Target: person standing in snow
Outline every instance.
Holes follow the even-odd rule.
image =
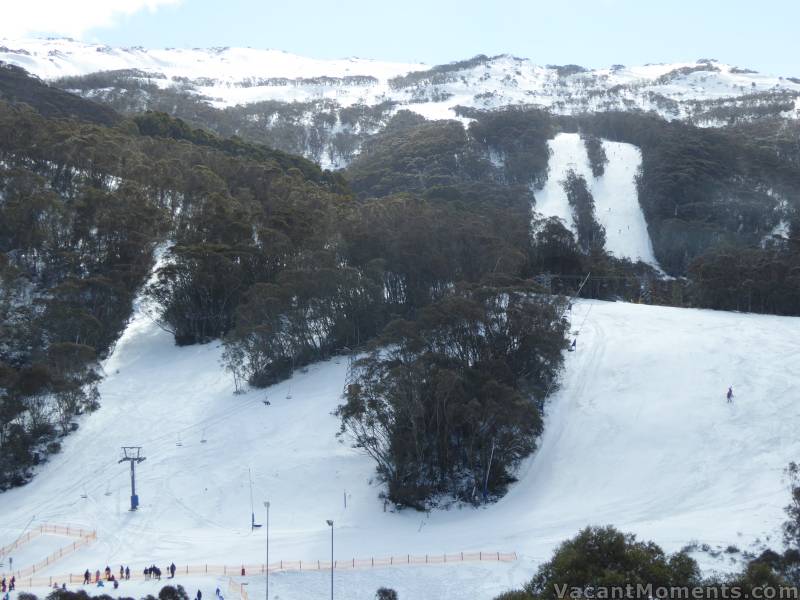
[[[196,599],[197,600],[202,600],[202,593],[199,589],[197,592]]]
[[[732,403],[733,394],[732,387],[731,385],[728,390],[726,395],[728,404],[729,403]]]
[[[130,570],[128,566],[126,566],[125,571],[125,579],[128,580],[130,579]]]
[[[170,578],[174,578],[176,570],[176,567],[174,563],[171,563],[169,567],[170,574]]]
[[[14,575],[12,575],[10,580],[9,591],[14,591],[15,589],[15,584],[16,580]]]

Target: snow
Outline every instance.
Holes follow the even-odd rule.
[[[105,365],[101,409],[84,418],[78,431],[65,439],[63,451],[44,466],[31,484],[0,494],[0,545],[13,541],[34,514],[37,522],[66,523],[97,529],[98,541],[53,565],[48,572],[55,575],[125,563],[137,572],[149,563],[185,565],[259,563],[264,555],[264,528],[251,533],[248,469],[253,473],[256,520],[263,522],[262,500],[270,499],[270,560],[325,560],[330,554],[330,531],[324,520],[335,520],[336,559],[468,551],[517,552],[520,560],[510,563],[470,563],[336,572],[355,598],[368,598],[379,585],[393,584],[408,596],[425,599],[468,596],[481,600],[525,581],[557,544],[589,524],[615,524],[675,551],[691,541],[753,550],[777,535],[788,496],[781,470],[800,454],[800,441],[795,434],[800,415],[793,392],[799,385],[794,350],[800,331],[800,319],[588,301],[575,305],[572,323],[579,332],[576,352],[568,353],[561,386],[549,404],[540,449],[520,468],[519,481],[499,503],[480,509],[454,507],[429,513],[384,511],[371,460],[336,439],[339,423],[334,415],[346,377],[347,360],[322,362],[267,390],[234,395],[232,381],[220,365],[220,344],[178,348],[147,316],[142,304]],[[299,598],[325,584],[319,573],[283,573],[274,575],[280,598]],[[128,465],[117,463],[122,445],[142,445],[147,459],[136,468],[140,511],[127,512],[129,481]],[[706,569],[730,569],[733,565],[699,554]],[[724,394],[733,385],[735,402],[727,405]]]
[[[508,105],[540,105],[558,113],[571,114],[589,111],[642,109],[655,111],[669,119],[690,117],[693,107],[683,102],[677,109],[662,106],[661,96],[677,102],[738,97],[756,92],[780,90],[800,94],[800,84],[773,75],[733,72],[732,66],[712,61],[710,67],[716,71],[678,72],[664,80],[660,78],[679,69],[696,67],[701,63],[678,63],[591,70],[561,77],[556,69],[539,65],[529,60],[500,55],[467,67],[424,78],[413,85],[397,88],[389,84],[391,78],[412,72],[429,70],[430,66],[418,63],[399,63],[351,58],[332,60],[316,60],[279,51],[248,48],[165,49],[117,48],[64,39],[2,39],[0,43],[0,60],[20,66],[45,79],[117,69],[139,69],[166,77],[150,81],[160,86],[173,85],[173,77],[189,78],[198,92],[211,98],[214,106],[223,107],[269,100],[286,101],[334,100],[341,106],[363,103],[373,105],[390,100],[429,119],[455,118],[455,106],[491,108]],[[375,81],[364,82],[342,81],[323,84],[308,79],[324,76],[338,78],[356,75],[374,77]],[[271,78],[287,78],[289,82],[261,81]],[[792,119],[800,116],[793,110]]]
[[[547,142],[550,152],[548,179],[541,190],[534,190],[536,212],[546,217],[556,217],[562,220],[569,229],[576,232],[572,211],[562,184],[570,170],[584,177],[595,201],[596,220],[606,228],[606,250],[618,257],[645,262],[658,268],[644,215],[639,204],[635,178],[641,164],[641,150],[630,144],[601,140],[608,159],[603,175],[594,178],[584,143],[577,133],[562,133]]]

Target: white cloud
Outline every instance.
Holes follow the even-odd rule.
[[[156,11],[160,6],[180,4],[181,0],[3,0],[0,5],[8,3],[0,12],[0,37],[16,38],[37,34],[46,34],[61,35],[79,38],[88,30],[95,27],[112,25],[121,18],[143,10]]]

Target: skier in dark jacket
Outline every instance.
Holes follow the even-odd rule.
[[[174,563],[171,563],[171,564],[169,568],[170,574],[170,578],[174,578],[176,570],[176,567]]]
[[[732,387],[729,387],[729,388],[726,395],[728,404],[729,403],[732,403],[733,395]]]

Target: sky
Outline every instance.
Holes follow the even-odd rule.
[[[587,67],[687,61],[706,57],[776,75],[800,76],[800,37],[796,29],[800,19],[800,0],[549,0],[405,0],[389,3],[373,0],[75,0],[0,0],[0,38],[45,35],[65,36],[117,46],[176,47],[245,46],[276,49],[316,58],[356,57],[441,64],[481,54],[493,55],[504,53],[529,58],[540,64],[579,64]]]

